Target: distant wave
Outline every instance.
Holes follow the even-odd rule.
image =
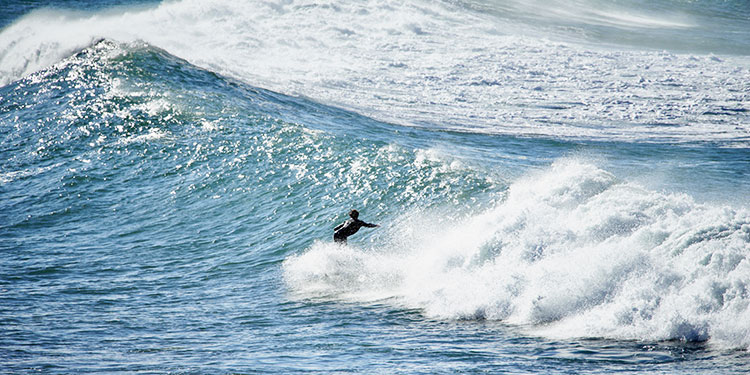
[[[538,18],[530,9],[542,6],[534,2],[474,2],[440,3],[417,0],[404,3],[336,1],[327,5],[309,1],[285,3],[182,0],[151,7],[86,13],[44,9],[29,14],[3,30],[0,36],[0,86],[52,65],[101,38],[123,43],[143,41],[208,70],[289,95],[303,96],[396,124],[482,133],[644,142],[710,142],[732,147],[747,147],[750,110],[743,94],[750,90],[747,52],[724,55],[709,54],[712,37],[693,31],[697,28],[716,30],[693,16],[692,8],[670,9],[666,6],[639,11],[637,5],[614,8],[595,1],[545,4]],[[667,39],[686,54],[662,51],[666,46],[634,46],[631,40]],[[606,35],[627,38],[621,41],[599,38]],[[601,29],[604,23],[628,30]]]

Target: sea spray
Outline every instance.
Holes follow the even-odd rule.
[[[624,339],[706,341],[729,347],[747,347],[750,342],[748,321],[750,265],[746,255],[750,246],[750,216],[746,211],[696,203],[689,195],[654,192],[615,177],[585,160],[570,158],[557,161],[547,169],[520,179],[511,185],[505,198],[495,207],[470,218],[426,230],[418,218],[409,222],[423,235],[403,242],[394,232],[393,244],[360,249],[318,243],[284,263],[285,281],[293,294],[348,300],[390,299],[393,304],[422,309],[426,316],[445,319],[494,319],[530,327],[531,332],[557,337],[604,337]]]

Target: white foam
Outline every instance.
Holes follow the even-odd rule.
[[[284,261],[284,276],[291,293],[304,298],[312,296],[354,301],[389,300],[396,305],[422,309],[427,316],[445,319],[481,318],[498,319],[528,327],[535,333],[556,337],[603,337],[643,340],[707,340],[725,347],[742,348],[750,346],[750,291],[750,262],[747,258],[750,248],[750,212],[695,203],[688,195],[657,193],[622,180],[584,160],[568,159],[558,161],[548,169],[521,179],[511,186],[506,199],[493,208],[468,219],[441,225],[422,216],[400,218],[399,231],[392,235],[390,246],[361,250],[317,243],[300,255]]]

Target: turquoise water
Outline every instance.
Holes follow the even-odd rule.
[[[644,9],[635,2],[592,3],[577,13],[561,4],[536,14],[517,2],[449,3],[333,3],[113,2],[90,10],[83,1],[7,4],[0,34],[0,325],[0,362],[7,373],[488,373],[746,373],[750,368],[750,299],[748,295],[750,235],[747,51],[742,2],[657,2]],[[331,243],[332,230],[353,207],[380,229],[363,228],[344,247]],[[685,33],[672,50],[669,39]],[[653,40],[638,42],[646,29]]]

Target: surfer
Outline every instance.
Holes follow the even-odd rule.
[[[359,214],[357,210],[351,210],[349,214],[350,218],[343,223],[339,225],[334,228],[334,241],[337,243],[346,244],[348,236],[355,234],[362,226],[371,228],[378,227],[380,225],[367,223],[363,221],[358,219]]]

